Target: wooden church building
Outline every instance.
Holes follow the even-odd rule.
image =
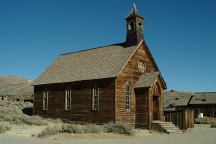
[[[67,119],[72,121],[98,123],[115,122],[125,123],[130,125],[133,127],[151,129],[151,122],[154,120],[163,120],[163,90],[167,88],[165,83],[149,49],[144,40],[144,19],[138,12],[134,4],[126,19],[126,41],[124,42],[95,48],[81,51],[68,53],[60,55],[34,82],[34,114],[47,117]]]

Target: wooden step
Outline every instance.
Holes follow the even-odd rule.
[[[181,134],[182,132],[182,130],[181,130],[177,127],[171,122],[156,121],[152,121],[152,123],[158,125],[160,131],[167,132],[165,133],[172,134]]]

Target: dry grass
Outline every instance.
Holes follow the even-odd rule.
[[[31,116],[23,113],[23,109],[27,110],[28,111],[32,108],[32,104],[31,103],[11,102],[7,101],[5,102],[1,102],[0,100],[0,121],[6,122],[10,122],[12,124],[17,124],[38,125],[46,125],[50,124],[42,132],[38,134],[38,137],[45,137],[56,134],[61,133],[85,134],[91,134],[108,133],[112,133],[128,135],[133,135],[133,131],[134,132],[132,128],[124,124],[118,123],[108,123],[103,125],[89,124],[72,124],[64,123],[60,120],[57,120],[47,119],[37,116]],[[2,131],[7,130],[7,127],[5,127],[1,126]],[[53,124],[54,125],[50,126],[52,122]]]
[[[82,124],[84,125],[78,124],[63,124],[62,126],[58,126],[48,127],[43,131],[39,134],[38,133],[38,137],[46,137],[54,134],[65,133],[82,134],[92,134],[109,133],[113,133],[129,135],[133,135],[133,129],[126,125],[118,123],[110,123],[102,125],[90,124]]]
[[[212,117],[204,117],[202,118],[197,118],[195,119],[195,123],[200,124],[215,124],[216,126],[216,118]]]
[[[110,122],[112,123],[108,123],[104,125],[103,124],[104,130],[105,132],[110,133],[110,132],[113,133],[122,134],[133,135],[133,129],[127,125],[126,124],[118,123],[114,123]]]
[[[0,102],[0,121],[5,121],[9,122],[13,124],[20,124],[37,125],[46,125],[48,122],[49,121],[45,119],[38,116],[30,116],[23,113],[22,110],[23,109],[27,107],[31,107],[33,105],[30,103],[12,102],[7,101],[5,102]]]
[[[42,132],[38,134],[39,135],[37,136],[42,138],[56,134],[58,134],[60,132],[61,128],[56,126],[50,127],[49,125],[47,128],[42,131]]]
[[[47,123],[47,121],[42,118],[38,116],[29,116],[22,113],[19,109],[13,108],[0,108],[0,121],[7,121],[14,124],[20,124],[37,125],[46,125]]]
[[[7,126],[3,125],[0,125],[0,133],[3,133],[11,129],[10,128],[10,127],[6,125]]]

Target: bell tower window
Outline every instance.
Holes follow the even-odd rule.
[[[136,45],[140,43],[140,42],[144,40],[144,29],[143,31],[144,18],[139,14],[135,4],[133,4],[132,8],[127,17],[125,18],[126,22],[126,29],[127,33],[126,38],[126,45],[129,46]]]
[[[141,22],[139,22],[138,25],[139,30],[143,31],[143,23]]]
[[[128,30],[130,31],[134,31],[135,29],[135,24],[132,20],[128,25]]]

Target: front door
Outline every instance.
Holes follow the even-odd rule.
[[[159,120],[159,112],[160,114],[159,109],[159,96],[153,96],[153,120]]]

